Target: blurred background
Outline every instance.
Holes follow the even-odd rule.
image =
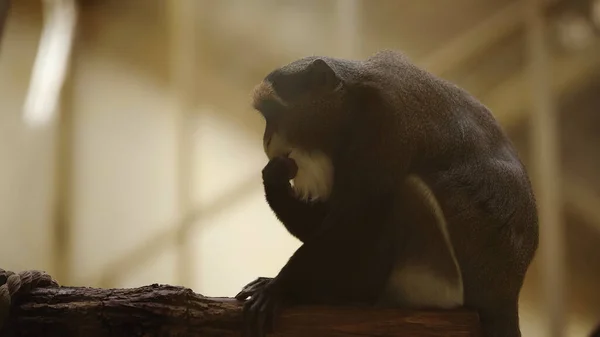
[[[281,227],[264,200],[260,172],[266,161],[261,142],[263,121],[250,107],[250,90],[272,69],[298,58],[313,54],[363,59],[381,49],[399,49],[428,70],[463,86],[490,107],[510,135],[528,167],[536,189],[540,208],[541,244],[521,295],[521,323],[524,336],[586,336],[600,321],[600,155],[600,37],[600,1],[436,0],[296,0],[15,0],[8,14],[0,49],[0,267],[11,270],[44,269],[62,284],[101,287],[132,287],[155,283],[182,285],[209,296],[233,296],[244,285],[258,276],[274,276],[300,244]],[[0,12],[4,11],[6,0],[0,0]]]

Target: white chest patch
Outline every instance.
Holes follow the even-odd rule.
[[[289,157],[295,161],[298,167],[298,171],[296,177],[292,180],[293,187],[299,199],[308,201],[317,200],[327,200],[331,193],[333,185],[334,173],[333,165],[329,157],[320,152],[306,152],[295,149],[290,152]]]
[[[464,304],[464,291],[461,271],[448,230],[448,224],[442,209],[433,193],[427,184],[417,176],[411,176],[407,179],[406,184],[414,193],[414,197],[422,201],[421,207],[428,210],[432,216],[428,222],[419,224],[419,226],[430,226],[436,230],[438,235],[431,237],[430,245],[442,245],[446,248],[443,254],[429,254],[426,246],[410,248],[409,259],[396,266],[392,272],[382,300],[384,304],[402,305],[413,308],[443,308],[447,309],[459,307]],[[441,262],[452,267],[454,273],[446,272],[444,276],[434,270],[436,264]]]

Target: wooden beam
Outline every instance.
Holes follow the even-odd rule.
[[[74,116],[73,99],[74,101],[75,77],[73,71],[73,65],[71,61],[75,45],[74,30],[71,34],[72,41],[68,46],[62,45],[69,49],[62,52],[67,53],[64,65],[64,74],[59,75],[62,79],[61,83],[46,82],[45,85],[52,84],[60,85],[61,89],[58,93],[55,129],[54,128],[55,142],[54,183],[52,244],[52,272],[60,282],[69,282],[71,277],[71,258],[72,244],[71,230],[73,218],[73,171],[74,162],[73,158]],[[56,3],[45,3],[45,20],[51,21],[52,11],[57,11],[54,7],[64,5]],[[68,7],[74,7],[61,10],[65,11],[74,10],[73,31],[76,27],[77,15],[76,3],[63,4]],[[47,26],[52,23],[46,22],[44,26],[45,34],[51,34],[52,28]],[[53,34],[61,34],[61,31],[54,31]],[[44,54],[40,54],[37,58],[43,58]],[[50,65],[46,62],[45,66]]]
[[[438,75],[442,75],[457,67],[463,63],[470,57],[485,50],[498,41],[508,35],[520,28],[524,22],[523,7],[523,3],[519,1],[514,1],[487,19],[483,20],[476,26],[470,29],[465,33],[458,36],[448,42],[426,57],[420,65],[429,71]]]
[[[501,124],[506,127],[512,127],[517,125],[526,118],[531,116],[531,109],[527,109],[532,105],[532,97],[529,93],[529,74],[527,69],[523,69],[502,83],[488,95],[482,97],[482,101],[492,110]],[[600,53],[600,44],[597,44],[588,50],[570,55],[554,55],[549,62],[548,69],[552,69],[553,76],[550,89],[553,93],[558,94],[566,93],[570,90],[574,90],[593,73],[600,70],[600,60],[598,56]]]
[[[1,49],[3,39],[3,35],[11,4],[11,0],[0,0],[0,47]]]
[[[225,298],[209,298],[194,293],[189,289],[164,285],[153,285],[132,289],[101,289],[77,287],[39,288],[21,298],[13,307],[7,323],[0,335],[7,336],[34,337],[42,336],[51,337],[109,337],[142,336],[149,337],[190,336],[217,337],[240,336],[242,326],[241,309],[243,302]],[[276,322],[274,336],[302,337],[307,336],[319,337],[368,336],[390,337],[395,336],[426,337],[479,337],[479,319],[477,313],[464,310],[442,311],[406,311],[395,309],[364,307],[292,307],[284,310]]]
[[[563,191],[565,205],[574,210],[588,223],[594,227],[600,235],[600,195],[584,181],[571,175],[565,175],[564,182],[562,187]]]
[[[70,282],[71,272],[71,266],[72,236],[71,238],[73,194],[73,171],[74,162],[73,157],[74,115],[73,103],[74,89],[74,76],[70,70],[65,78],[65,82],[61,94],[60,113],[56,114],[57,120],[55,130],[55,153],[53,213],[54,211],[52,235],[52,272],[60,282]]]
[[[362,43],[361,24],[361,4],[360,0],[336,0],[336,7],[335,15],[336,25],[336,38],[341,57],[348,58],[356,58],[360,51]]]
[[[178,211],[182,219],[187,219],[186,214],[193,212],[193,193],[194,189],[193,176],[193,132],[190,121],[196,106],[196,75],[198,61],[196,57],[196,16],[197,10],[195,0],[180,0],[167,2],[170,45],[168,49],[169,55],[170,85],[174,101],[177,132],[176,164],[177,168],[177,194]],[[193,266],[192,259],[193,251],[188,239],[190,236],[187,230],[177,231],[177,261],[176,272],[179,285],[191,285],[193,281]],[[186,229],[190,226],[182,225],[177,227]]]
[[[534,162],[533,181],[537,191],[540,229],[540,248],[538,254],[542,262],[541,266],[543,274],[542,281],[546,307],[547,330],[545,335],[552,337],[563,337],[565,332],[565,307],[564,288],[565,266],[565,249],[561,192],[561,179],[558,125],[558,113],[551,84],[552,80],[550,74],[552,70],[547,40],[548,36],[547,23],[543,15],[542,6],[545,0],[529,0],[527,4],[528,26],[528,37],[527,41],[529,58],[528,67],[530,79],[531,106],[533,115],[532,130],[532,138]]]

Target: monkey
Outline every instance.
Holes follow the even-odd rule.
[[[277,217],[285,226],[290,233],[302,242],[306,242],[315,231],[327,212],[327,201],[315,201],[319,195],[318,190],[313,186],[303,184],[303,179],[296,181],[295,190],[289,183],[290,179],[294,179],[298,170],[295,160],[281,156],[271,160],[263,170],[263,182],[267,201]],[[406,187],[403,191],[406,201],[402,206],[406,209],[402,216],[405,221],[411,216],[412,224],[418,224],[421,228],[413,231],[410,242],[405,243],[405,247],[411,244],[415,247],[409,247],[413,256],[420,259],[416,265],[427,265],[430,258],[439,263],[446,259],[446,263],[441,265],[446,268],[449,283],[454,282],[454,293],[448,291],[446,284],[427,290],[424,296],[435,297],[436,305],[441,306],[440,298],[449,294],[461,297],[460,275],[455,260],[449,259],[452,254],[447,243],[440,240],[442,234],[437,225],[443,222],[430,211],[438,208],[432,201],[429,190],[420,183],[414,176],[407,180]],[[245,298],[270,281],[270,278],[260,277],[248,285],[236,297]],[[420,295],[424,292],[414,286],[403,296]],[[304,171],[321,169],[313,160],[309,160],[310,165],[305,167]],[[312,183],[327,181],[315,174]],[[438,244],[419,253],[420,247],[427,247],[428,244]],[[307,159],[312,159],[299,156],[300,162],[307,164]],[[397,304],[403,299],[395,297],[393,304]],[[447,307],[455,307],[457,303],[449,303]],[[424,298],[420,298],[417,303],[424,304]],[[384,303],[387,298],[392,296],[387,296],[379,303]],[[309,202],[308,198],[312,193],[313,199]],[[410,272],[408,276],[418,276]],[[427,284],[428,280],[419,279]],[[406,273],[397,276],[403,277]],[[437,279],[441,276],[438,272]],[[395,279],[396,282],[403,279]]]
[[[273,70],[257,86],[253,94],[253,106],[265,120],[263,146],[269,162],[262,171],[267,202],[290,233],[303,242],[274,278],[259,278],[245,286],[236,298],[244,301],[244,335],[262,337],[271,330],[281,307],[300,304],[346,305],[351,304],[380,305],[407,308],[470,308],[478,311],[483,335],[487,337],[520,337],[518,299],[525,275],[537,250],[539,237],[536,201],[527,171],[512,143],[489,109],[464,89],[415,65],[401,52],[386,49],[360,61],[322,56],[307,56]]]

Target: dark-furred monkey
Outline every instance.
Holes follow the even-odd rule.
[[[245,300],[245,336],[262,336],[271,329],[273,316],[282,305],[307,304],[363,304],[395,306],[409,308],[451,308],[463,306],[479,311],[484,337],[519,337],[518,298],[526,272],[538,245],[538,220],[535,200],[527,173],[513,146],[488,109],[464,90],[417,67],[399,52],[383,51],[365,60],[355,61],[324,57],[305,57],[271,72],[255,89],[254,106],[265,118],[264,149],[270,161],[262,172],[267,201],[277,216],[291,233],[303,242],[276,277],[259,279],[247,285],[236,298]]]

